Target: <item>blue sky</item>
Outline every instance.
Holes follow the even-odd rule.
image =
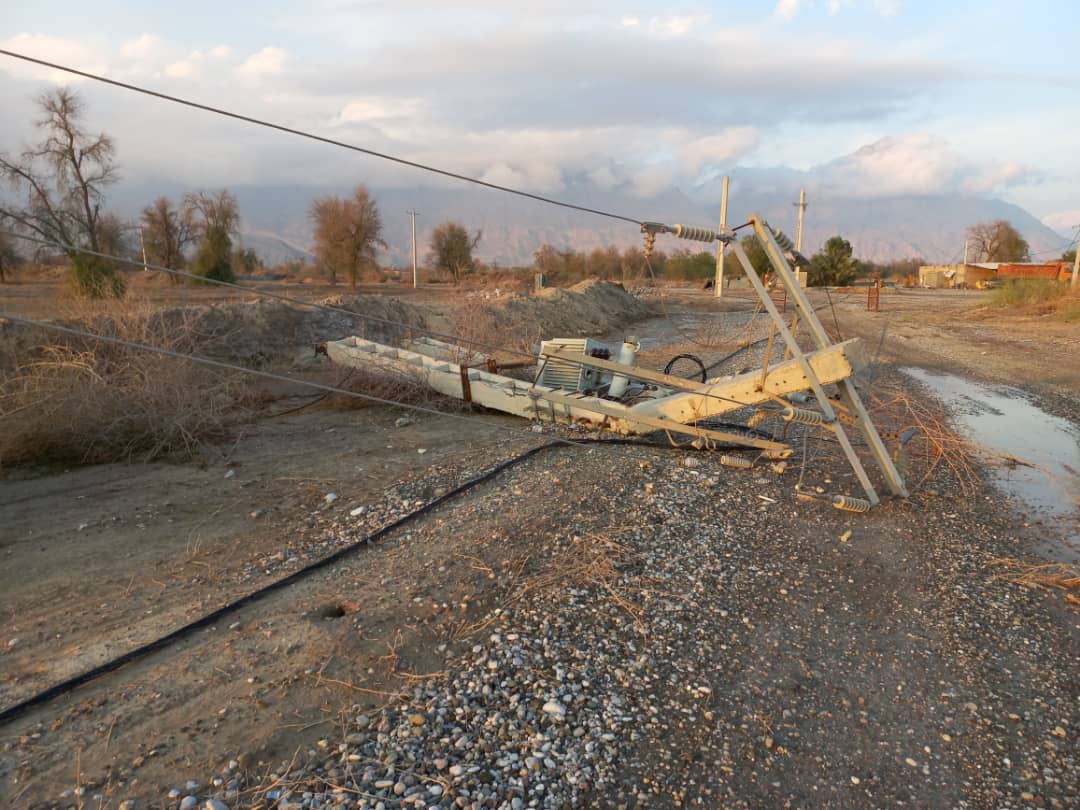
[[[911,0],[783,0],[667,6],[626,3],[394,0],[314,0],[306,3],[190,2],[173,6],[116,1],[28,3],[7,1],[0,23],[1,46],[499,181],[554,194],[574,176],[647,194],[672,185],[691,191],[719,172],[760,179],[762,167],[812,189],[868,195],[950,192],[992,195],[1015,201],[1063,232],[1080,223],[1080,68],[1076,59],[1080,5],[1069,2],[915,2]],[[92,125],[115,134],[127,181],[167,180],[191,186],[260,183],[332,183],[355,177],[379,186],[427,182],[406,171],[81,82]],[[31,135],[32,95],[58,78],[0,56],[0,148],[13,151]]]

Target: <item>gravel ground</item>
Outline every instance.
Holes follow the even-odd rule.
[[[1019,521],[990,498],[968,505],[946,495],[920,494],[858,516],[794,500],[788,476],[728,470],[706,455],[691,457],[651,447],[553,450],[498,476],[484,496],[466,497],[445,506],[410,529],[412,543],[443,533],[449,515],[532,553],[491,576],[508,577],[514,597],[469,629],[439,642],[445,668],[382,707],[361,702],[346,710],[341,728],[289,762],[260,771],[235,751],[236,760],[162,797],[162,806],[390,808],[885,806],[1074,807],[1080,768],[1077,758],[1078,620],[1059,595],[995,579],[990,558],[1025,554]],[[398,488],[370,518],[373,525],[450,484],[435,471],[413,489]],[[561,530],[539,534],[515,520],[510,502],[544,497]],[[357,534],[357,517],[343,510],[320,517],[320,529],[343,539]],[[950,493],[950,481],[938,477],[933,491]]]

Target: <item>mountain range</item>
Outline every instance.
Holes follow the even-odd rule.
[[[411,222],[407,210],[418,209],[417,237],[421,263],[426,259],[428,237],[435,225],[452,220],[483,233],[476,255],[488,263],[506,266],[529,264],[534,251],[546,242],[559,249],[586,251],[612,244],[622,247],[642,244],[638,228],[630,223],[463,184],[459,186],[371,189],[383,218],[386,247],[381,260],[398,267],[411,262]],[[920,257],[934,264],[961,260],[966,230],[972,224],[1000,219],[1011,221],[1029,243],[1034,258],[1056,259],[1068,240],[1019,206],[995,198],[958,195],[856,195],[832,189],[810,189],[804,227],[803,252],[811,255],[831,236],[842,235],[852,243],[859,258],[875,261]],[[351,193],[349,187],[243,186],[230,189],[237,197],[243,222],[241,240],[269,264],[310,257],[312,225],[307,214],[313,199],[322,195]],[[634,219],[715,227],[718,220],[720,182],[718,178],[684,193],[674,188],[644,197],[622,188],[601,189],[585,180],[574,181],[552,196],[571,203],[623,215]],[[761,214],[775,227],[795,236],[797,185],[761,182],[744,172],[732,186],[728,223],[736,226],[753,211]],[[155,196],[179,197],[184,190],[172,183],[118,187],[110,197],[121,215],[133,216]],[[669,252],[701,245],[661,236],[656,247]]]

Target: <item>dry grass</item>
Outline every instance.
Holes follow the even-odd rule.
[[[358,409],[378,404],[363,397],[374,397],[407,406],[411,405],[433,408],[443,411],[458,411],[466,409],[467,405],[459,400],[441,396],[430,387],[419,372],[405,371],[391,368],[366,367],[351,369],[335,387],[361,395],[329,394],[324,396],[331,407]]]
[[[467,298],[453,310],[450,319],[452,327],[450,331],[460,339],[458,351],[451,361],[461,365],[477,365],[488,354],[497,354],[479,344],[502,347],[515,352],[532,353],[541,338],[542,330],[539,322],[524,320],[512,314],[504,307],[480,298]],[[519,358],[506,351],[506,359],[518,360]]]
[[[1080,594],[1080,571],[1076,567],[1061,563],[1029,564],[1010,558],[994,558],[988,561],[987,566],[1005,570],[994,578],[1029,587],[1045,588],[1064,591],[1067,600],[1074,604],[1080,604],[1080,598],[1074,594]]]
[[[934,402],[916,397],[898,386],[879,385],[868,399],[868,408],[879,429],[897,435],[912,427],[916,429],[916,434],[906,446],[904,453],[907,469],[905,476],[910,491],[916,491],[929,481],[935,473],[944,468],[957,484],[963,497],[970,499],[981,491],[983,484],[974,455],[980,448],[957,434],[948,423],[944,409]]]
[[[90,339],[36,332],[8,336],[0,350],[0,466],[26,462],[96,463],[154,459],[166,456],[191,456],[203,442],[223,439],[250,399],[250,389],[236,374],[215,370],[192,362]],[[193,314],[173,311],[168,314],[133,302],[82,304],[59,319],[65,324],[94,333],[183,353],[199,352],[199,348],[225,336],[201,334]]]

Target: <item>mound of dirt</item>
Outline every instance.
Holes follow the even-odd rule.
[[[319,303],[357,313],[357,317],[323,309],[308,309],[280,302],[267,301],[196,308],[197,332],[214,337],[208,348],[215,355],[261,365],[286,356],[294,356],[297,347],[353,336],[398,345],[408,336],[409,328],[428,329],[460,336],[465,339],[520,350],[531,350],[538,340],[557,336],[602,335],[652,315],[652,309],[618,284],[592,279],[581,282],[568,289],[550,288],[531,296],[515,296],[500,300],[457,299],[436,307],[407,303],[393,297],[377,295],[337,296]]]
[[[343,312],[317,308],[307,308],[282,302],[263,300],[255,302],[196,307],[169,313],[179,319],[193,317],[197,332],[210,338],[205,350],[216,356],[258,365],[294,355],[297,348],[354,335],[381,342],[396,343],[404,338],[410,327],[423,328],[427,325],[426,313],[420,308],[388,296],[363,295],[334,297],[318,303],[357,313],[355,317]]]
[[[621,327],[648,317],[654,313],[648,305],[625,290],[621,284],[593,279],[587,279],[569,288],[547,288],[530,297],[511,299],[505,306],[508,315],[516,320],[535,323],[543,339],[564,336],[597,336],[617,330]]]

